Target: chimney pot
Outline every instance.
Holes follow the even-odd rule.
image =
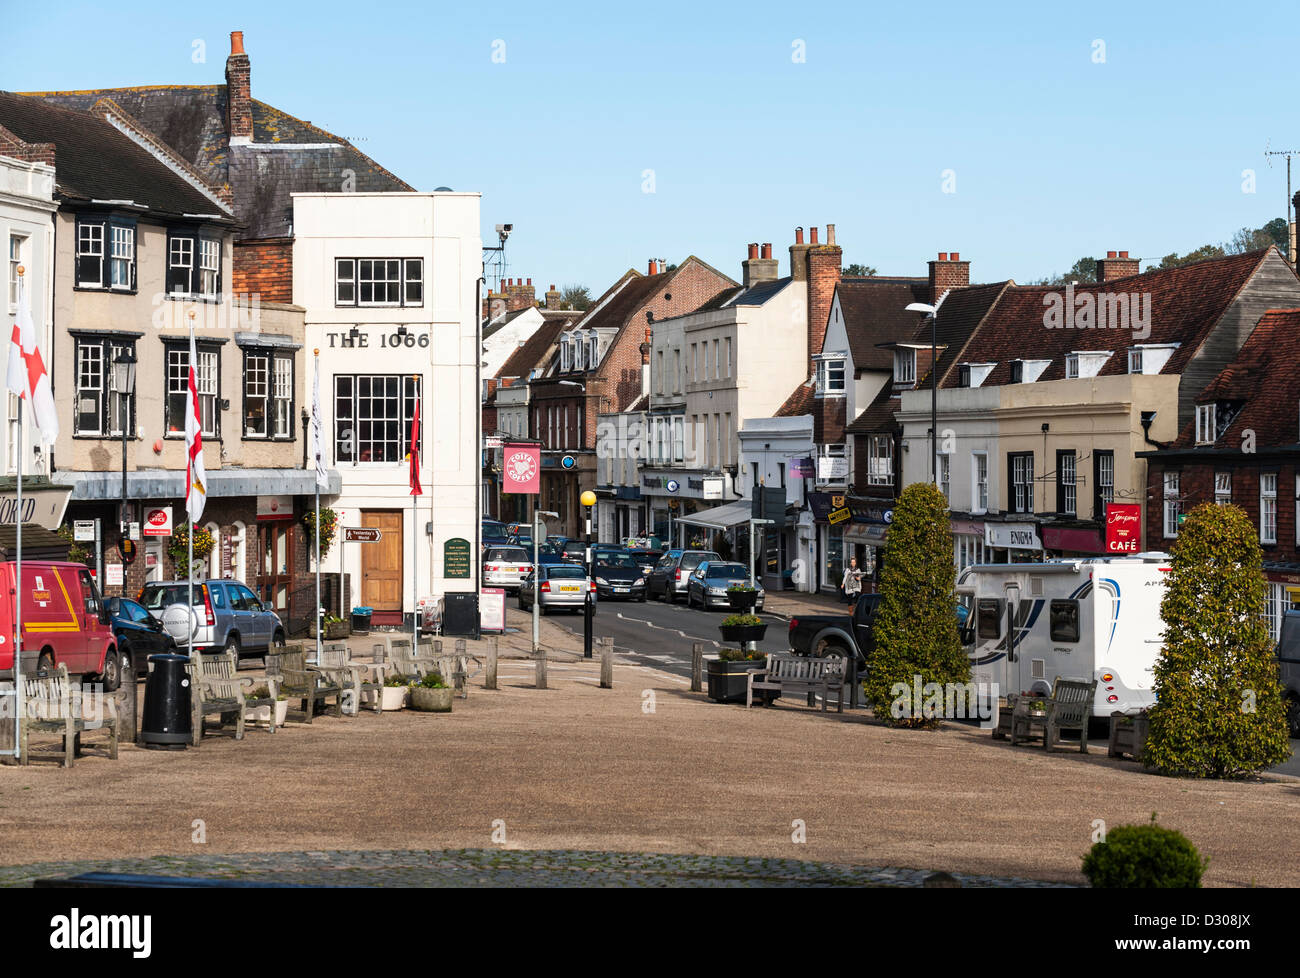
[[[814,226],[810,228],[810,244],[818,244],[818,228]]]
[[[948,261],[948,254],[941,251],[938,255],[938,261]]]
[[[772,255],[772,247],[771,243],[763,243],[761,250],[761,257],[764,259],[771,259]]]
[[[231,39],[231,55],[240,55],[244,54],[243,35],[243,31],[232,31],[230,35]]]
[[[655,259],[649,259],[647,269],[647,275],[653,276],[657,273],[656,268],[656,263]]]
[[[835,225],[833,224],[826,225],[827,245],[835,245]]]
[[[551,284],[549,290],[550,291],[556,291],[556,286],[553,284]]]
[[[759,258],[759,246],[755,243],[750,243],[747,247],[748,259],[753,260]]]
[[[1129,259],[1129,251],[1119,251],[1119,257],[1123,259]]]
[[[956,252],[952,252],[950,255],[950,260],[955,262],[960,260],[960,255]]]
[[[804,233],[802,227],[797,227],[795,230],[795,244],[804,244]]]
[[[531,287],[532,286],[532,282],[531,278],[527,278],[527,286]]]
[[[1113,250],[1108,250],[1106,257],[1109,259],[1113,259],[1117,257],[1117,252]]]

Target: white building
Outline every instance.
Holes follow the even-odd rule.
[[[320,384],[326,463],[342,475],[343,492],[327,502],[339,514],[339,525],[377,527],[384,534],[380,542],[339,545],[325,560],[325,569],[340,569],[351,578],[353,603],[374,608],[376,624],[398,623],[425,597],[478,589],[480,512],[479,391],[481,351],[478,283],[482,269],[478,193],[397,193],[294,194],[294,301],[306,309],[306,346],[320,350]],[[410,495],[408,457],[411,421],[418,395],[420,402],[421,496]]]
[[[52,217],[58,206],[53,199],[55,169],[45,163],[20,160],[0,154],[0,237],[6,248],[6,308],[12,323],[18,307],[19,281],[18,268],[23,267],[22,286],[30,301],[33,320],[47,367],[52,363],[54,223]],[[19,464],[17,449],[17,397],[7,392],[4,396],[3,454],[5,475],[17,475]],[[49,475],[48,455],[35,440],[35,426],[30,411],[24,411],[23,475]],[[6,335],[0,361],[7,366],[10,344]],[[15,140],[14,149],[39,149],[39,145],[21,144]]]

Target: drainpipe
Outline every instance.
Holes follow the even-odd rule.
[[[1150,428],[1157,414],[1157,411],[1142,411],[1140,415],[1140,422],[1143,429],[1144,441],[1158,449],[1165,450],[1169,448],[1169,444],[1156,441],[1151,439],[1149,434]]]
[[[482,357],[482,289],[485,283],[485,279],[482,273],[476,281],[476,295],[474,313],[476,327],[475,356],[475,376],[474,399],[479,404],[475,411],[476,453],[475,530],[475,546],[471,556],[474,562],[475,592],[480,593],[482,588],[481,571],[482,563],[481,559],[483,464],[482,408],[480,397]]]

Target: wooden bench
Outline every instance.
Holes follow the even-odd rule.
[[[307,663],[307,654],[301,644],[285,645],[280,654],[268,656],[267,675],[276,679],[280,694],[290,699],[297,699],[303,702],[303,722],[311,724],[317,703],[324,704],[333,697],[334,704],[330,712],[335,716],[341,716],[342,689],[317,668]]]
[[[389,638],[387,652],[387,662],[391,673],[415,679],[419,679],[432,672],[439,672],[439,662],[428,645],[421,646],[419,650],[414,649],[409,638]]]
[[[84,715],[84,705],[69,678],[66,665],[60,664],[52,674],[45,676],[23,676],[23,701],[19,729],[19,752],[21,765],[31,764],[29,738],[32,731],[58,733],[62,735],[64,750],[54,755],[62,758],[63,768],[71,768],[74,758],[81,755],[81,732],[105,727],[109,733],[109,740],[104,746],[108,757],[116,760],[118,755],[118,720],[101,707],[102,716],[98,720],[87,721]]]
[[[1118,711],[1111,713],[1108,749],[1108,756],[1115,757],[1131,756],[1137,762],[1142,762],[1145,752],[1150,726],[1149,715],[1146,708],[1126,713]]]
[[[839,657],[818,658],[785,653],[769,653],[764,668],[749,671],[746,695],[746,707],[752,707],[754,690],[774,690],[782,692],[806,692],[810,697],[819,693],[822,698],[822,711],[826,712],[831,693],[835,694],[838,712],[843,713],[844,683],[843,659]]]
[[[1043,697],[1046,708],[1043,717],[1031,716],[1020,708],[1030,700],[1022,697],[1013,714],[1010,741],[1013,746],[1032,735],[1033,727],[1041,727],[1045,751],[1051,751],[1056,744],[1060,733],[1065,730],[1079,730],[1081,753],[1088,753],[1088,727],[1098,681],[1079,678],[1063,678],[1058,676],[1055,680],[1051,697]]]
[[[247,702],[243,690],[252,685],[252,678],[236,676],[237,666],[234,653],[210,654],[206,655],[194,650],[190,656],[189,672],[191,683],[192,744],[198,747],[205,732],[205,720],[208,715],[215,714],[220,715],[221,725],[234,721],[233,737],[237,740],[243,740],[245,728],[245,711],[249,706],[272,705],[272,726],[274,727],[274,697]]]
[[[433,641],[431,652],[428,645],[421,646],[422,655],[433,661],[435,670],[450,684],[460,698],[468,699],[468,679],[478,671],[472,674],[468,671],[470,662],[474,662],[481,671],[482,663],[478,658],[465,652],[464,639],[456,639],[456,652],[446,653],[442,652],[442,641]]]
[[[317,669],[346,693],[350,691],[352,704],[345,712],[354,715],[359,713],[362,701],[362,694],[368,692],[373,694],[374,712],[382,713],[382,693],[386,668],[383,661],[368,663],[352,659],[347,643],[340,642],[327,642],[322,645]]]

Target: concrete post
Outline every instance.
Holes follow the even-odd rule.
[[[695,642],[692,648],[692,666],[690,692],[702,692],[702,684],[704,643]]]
[[[612,637],[607,636],[600,639],[601,647],[600,682],[600,687],[610,689],[613,685],[613,658],[614,642]]]
[[[546,652],[543,648],[534,658],[535,668],[535,688],[540,689],[547,689],[547,659]]]
[[[487,659],[484,682],[485,689],[494,690],[498,688],[497,680],[498,658],[498,639],[495,635],[488,638]]]

